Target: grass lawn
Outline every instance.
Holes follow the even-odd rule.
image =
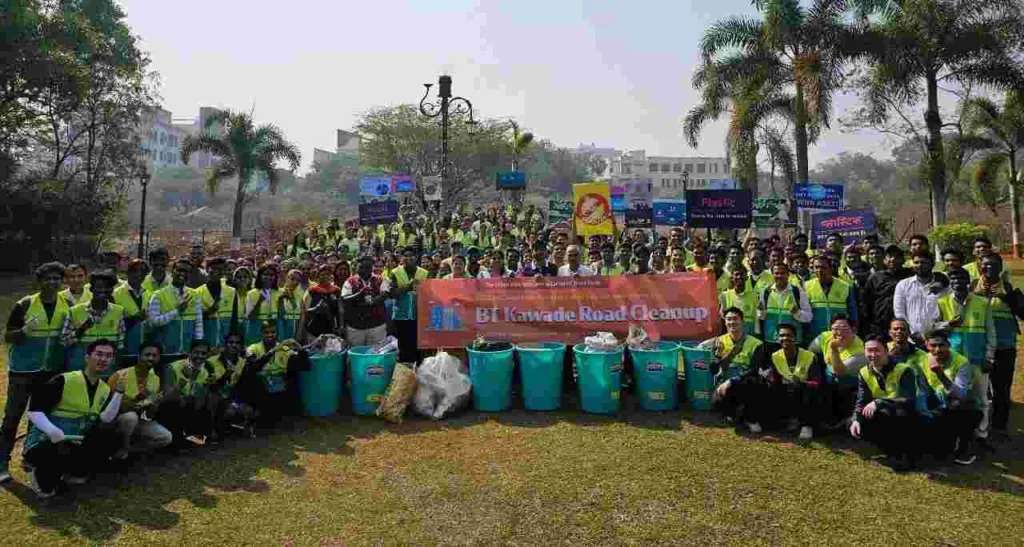
[[[232,439],[216,450],[199,449],[173,458],[161,455],[139,462],[118,475],[105,475],[60,503],[40,504],[21,482],[0,491],[0,524],[13,546],[114,542],[130,544],[497,544],[703,543],[708,544],[885,544],[998,545],[1020,544],[1024,535],[1024,383],[1019,366],[1012,423],[1014,440],[967,469],[941,465],[926,472],[898,475],[871,459],[876,452],[839,435],[818,439],[807,447],[796,446],[789,436],[749,439],[707,414],[626,412],[615,418],[592,417],[573,410],[551,413],[510,412],[490,415],[468,412],[453,420],[436,423],[412,419],[401,425],[345,416],[289,422],[276,433],[253,441]]]

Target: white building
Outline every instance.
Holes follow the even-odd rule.
[[[644,150],[633,150],[613,158],[609,166],[612,183],[639,178],[648,178],[652,180],[655,193],[678,190],[682,192],[684,188],[693,190],[710,188],[711,180],[730,179],[731,175],[727,159],[723,157],[691,157],[647,156]]]
[[[608,180],[612,178],[612,174],[611,167],[614,160],[622,155],[622,152],[613,148],[608,148],[596,147],[595,142],[588,145],[581,144],[571,153],[578,158],[586,158],[591,160],[595,158],[599,158],[603,161],[604,169],[599,172],[592,173],[594,179],[599,180]],[[593,168],[598,162],[590,161],[587,166]]]
[[[178,126],[173,123],[170,111],[157,107],[143,114],[142,120],[139,130],[139,134],[143,154],[151,161],[154,168],[182,166],[180,155],[181,143],[186,133]]]
[[[172,122],[173,127],[180,131],[183,137],[186,135],[199,136],[205,129],[206,120],[212,115],[220,110],[212,107],[201,107],[199,113],[199,117],[194,117],[174,118]],[[202,169],[208,168],[217,165],[218,161],[217,157],[205,152],[199,152],[191,156],[189,165],[195,168]],[[179,147],[179,166],[180,164],[180,145]]]

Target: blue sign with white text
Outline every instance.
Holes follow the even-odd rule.
[[[794,186],[794,198],[798,208],[805,209],[842,210],[844,207],[844,186],[835,184],[801,183]]]
[[[670,199],[659,200],[657,199],[653,201],[653,212],[654,224],[657,226],[682,226],[686,220],[686,200],[678,199]]]
[[[497,189],[525,189],[526,185],[526,176],[525,172],[514,171],[510,172],[497,173],[496,177]]]

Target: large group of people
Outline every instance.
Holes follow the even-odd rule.
[[[82,480],[103,461],[123,461],[142,451],[218,442],[230,430],[248,433],[297,408],[297,373],[309,367],[307,342],[327,334],[341,337],[351,346],[373,346],[394,334],[402,362],[418,362],[416,292],[427,279],[649,275],[706,272],[718,287],[722,334],[700,344],[716,355],[714,400],[721,411],[756,435],[765,427],[791,427],[805,441],[820,431],[839,429],[877,444],[902,464],[911,466],[923,449],[950,456],[959,464],[973,463],[977,438],[986,443],[1007,436],[1019,317],[1024,318],[1024,296],[1011,285],[1001,258],[986,238],[975,240],[971,262],[958,249],[944,249],[938,268],[927,237],[913,236],[908,255],[898,244],[883,246],[874,234],[853,243],[831,233],[821,249],[811,249],[806,234],[757,238],[751,230],[737,237],[676,227],[669,230],[616,230],[615,235],[581,238],[562,224],[547,225],[534,207],[498,206],[476,211],[454,211],[443,216],[407,214],[391,225],[359,226],[356,222],[311,224],[288,241],[256,249],[252,256],[208,257],[200,244],[188,256],[172,257],[162,247],[127,262],[114,252],[103,253],[92,265],[51,262],[37,268],[38,291],[19,300],[11,312],[3,339],[10,349],[7,400],[0,435],[0,482],[13,480],[8,470],[19,423],[27,410],[30,424],[22,459],[40,496],[50,496]]]

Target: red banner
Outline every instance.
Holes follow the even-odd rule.
[[[718,327],[718,303],[715,283],[707,272],[682,274],[570,278],[524,278],[502,279],[427,280],[418,288],[418,343],[421,348],[464,347],[480,336],[493,340],[516,342],[560,341],[569,344],[580,343],[589,333],[605,331],[624,336],[631,324],[641,325],[653,339],[702,340],[714,335]]]

